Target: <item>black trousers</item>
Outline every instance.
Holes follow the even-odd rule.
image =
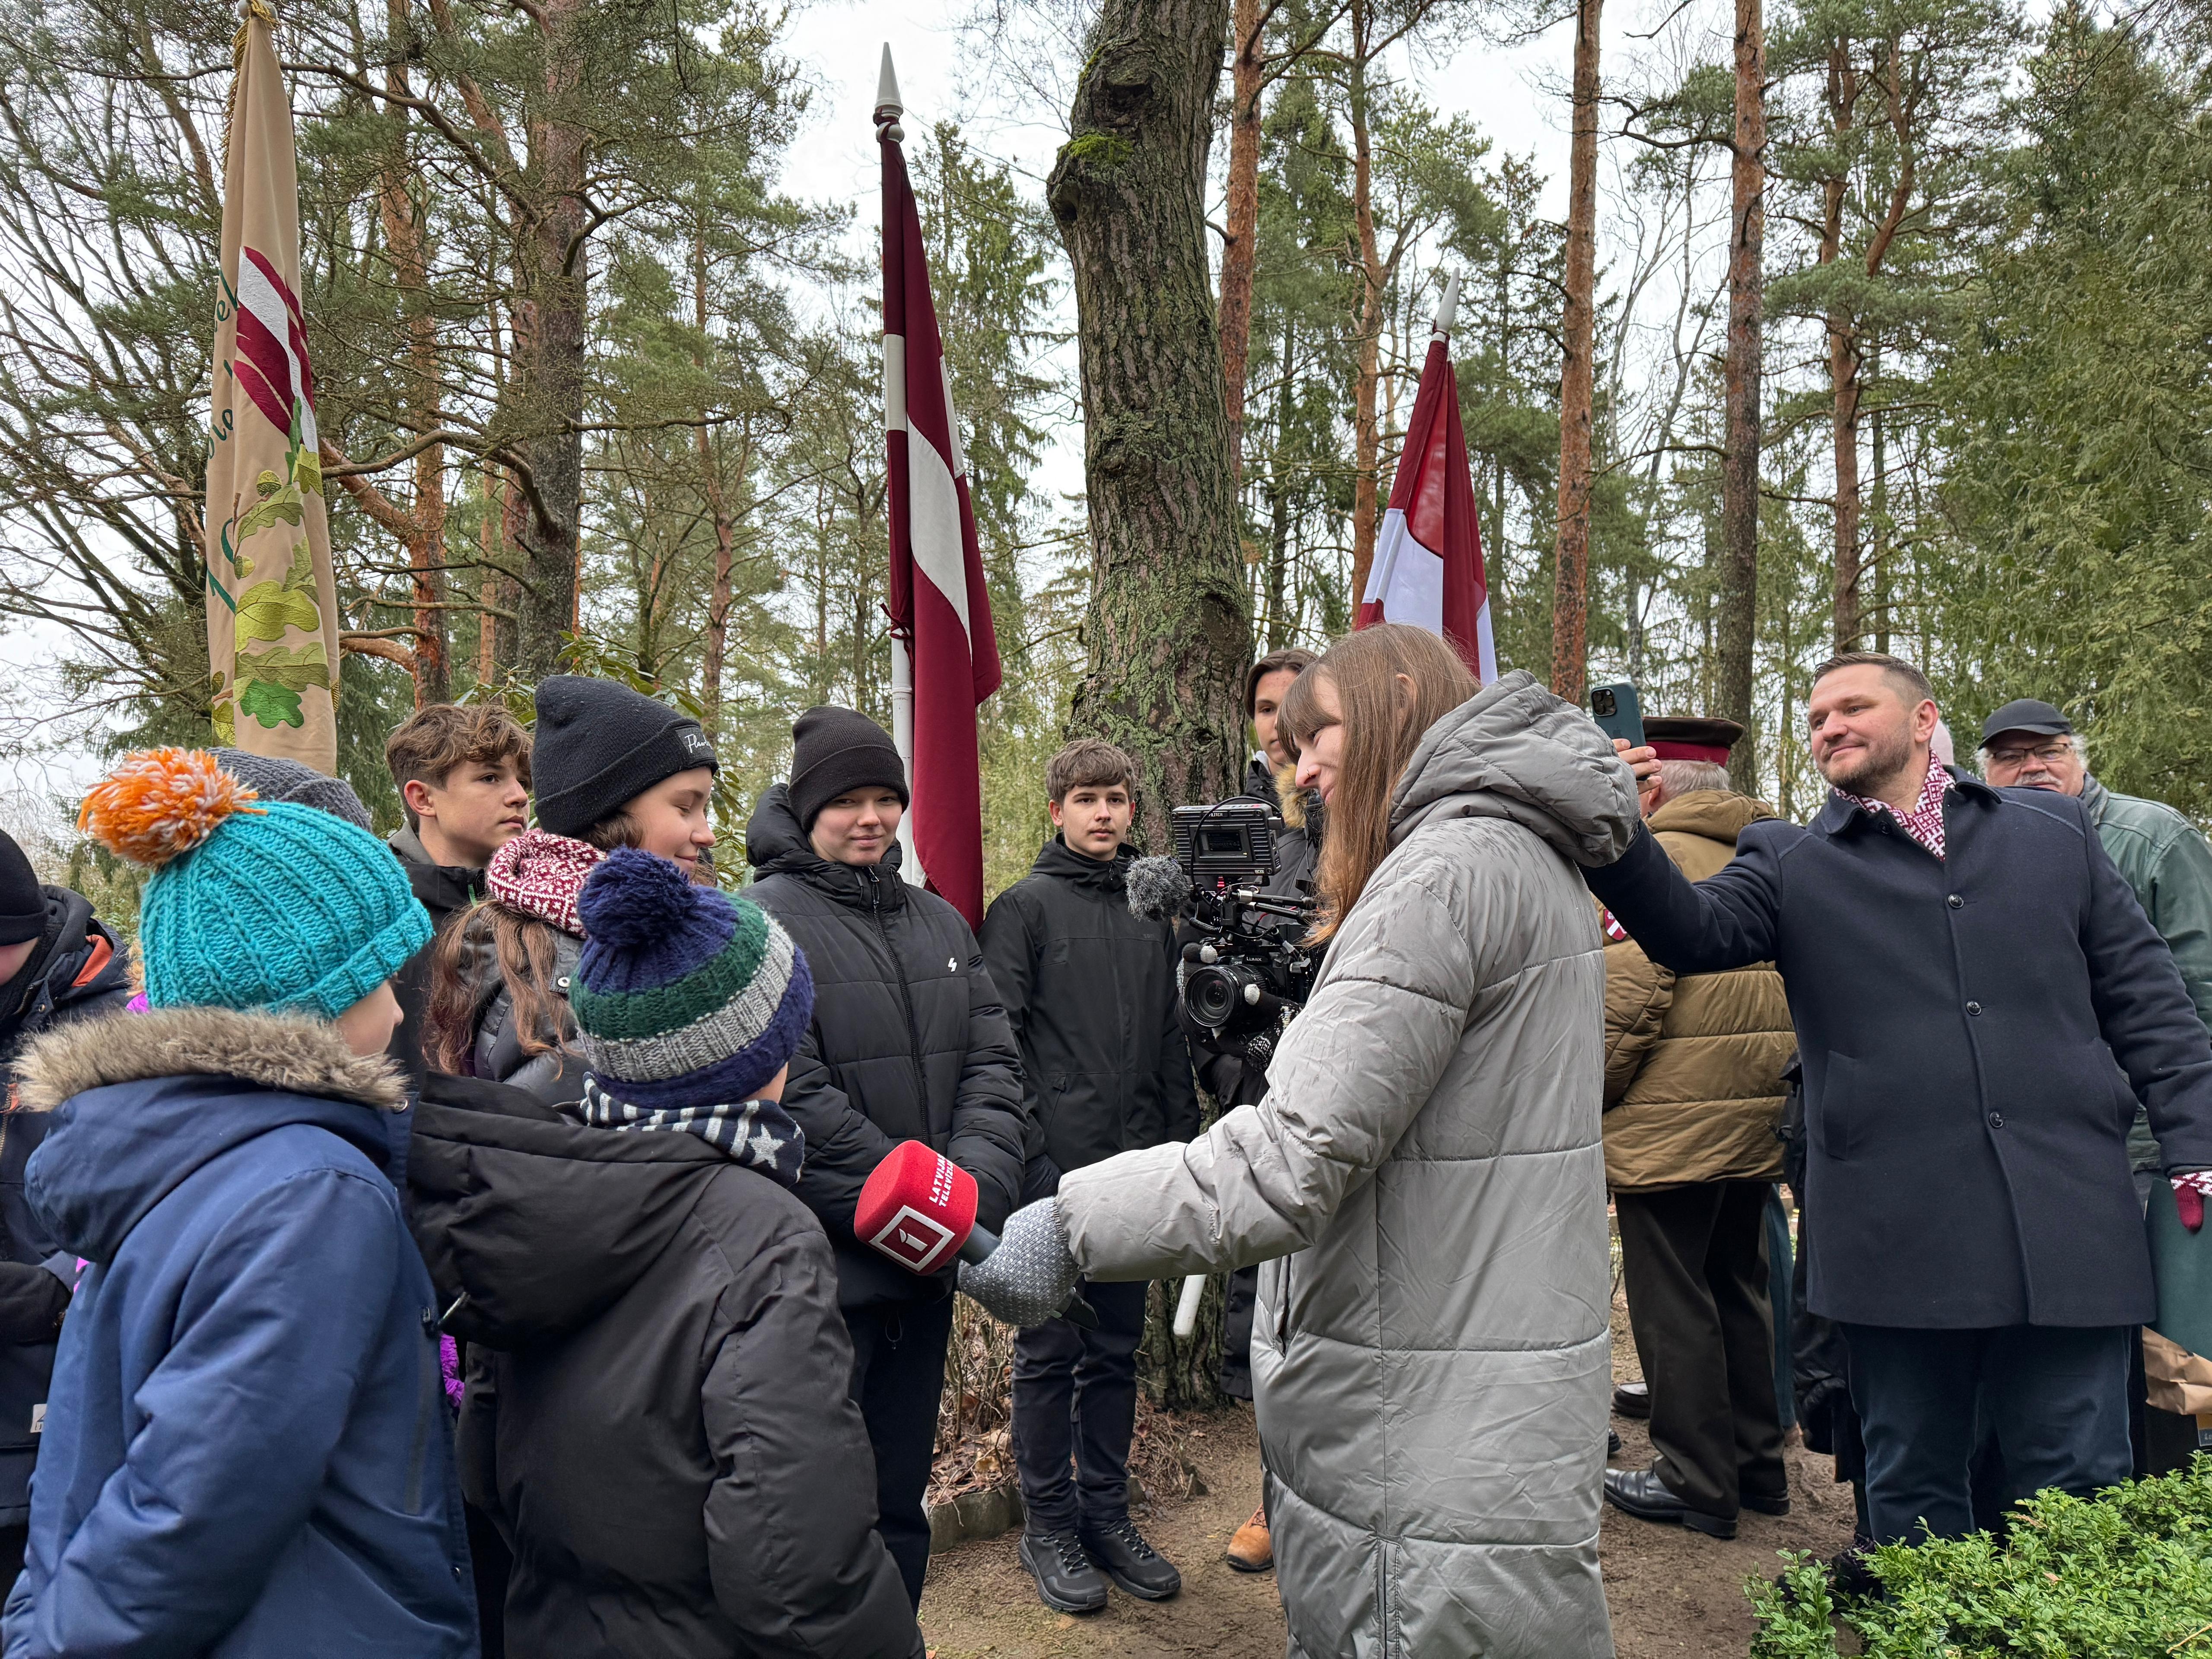
[[[1987,1433],[2001,1455],[2005,1500],[2054,1486],[2081,1497],[2129,1478],[2132,1460],[2128,1424],[2128,1346],[2136,1327],[2075,1328],[2014,1326],[1984,1329],[1917,1329],[1845,1325],[1851,1393],[1863,1425],[1869,1522],[1876,1542],[1918,1539],[1923,1523],[1936,1537],[1960,1537],[1976,1529],[1972,1473],[1978,1448]],[[1985,1516],[1995,1495],[1984,1493]]]
[[[1788,1491],[1776,1388],[1775,1352],[1765,1233],[1769,1182],[1733,1181],[1615,1194],[1625,1285],[1632,1333],[1651,1398],[1650,1436],[1656,1455],[1652,1467],[1664,1485],[1698,1512],[1729,1520],[1739,1515],[1742,1496],[1783,1498]]]
[[[1065,1319],[1054,1319],[1017,1334],[1012,1393],[1013,1449],[1030,1529],[1041,1532],[1073,1531],[1079,1522],[1108,1525],[1127,1513],[1127,1463],[1133,1435],[1137,1390],[1135,1355],[1144,1330],[1147,1283],[1085,1284],[1083,1293],[1099,1316],[1099,1328],[1087,1331]]]
[[[954,1301],[949,1295],[926,1304],[844,1310],[855,1353],[852,1394],[865,1419],[877,1468],[878,1528],[916,1609],[920,1606],[930,1548],[930,1530],[924,1504],[931,1470]]]

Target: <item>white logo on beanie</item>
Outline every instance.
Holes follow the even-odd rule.
[[[702,733],[695,730],[686,730],[682,732],[683,739],[689,751],[696,755],[708,755],[712,753],[711,744]]]

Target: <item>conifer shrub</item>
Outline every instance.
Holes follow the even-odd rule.
[[[1838,1653],[1837,1626],[1853,1632],[1869,1659],[2212,1659],[2212,1456],[2200,1455],[2191,1469],[2121,1485],[2086,1500],[2049,1491],[2020,1504],[2004,1540],[1986,1534],[1878,1548],[1870,1563],[1886,1593],[1877,1599],[1838,1596],[1825,1565],[1803,1553],[1787,1553],[1780,1580],[1748,1579],[1745,1587],[1763,1627],[1751,1647],[1751,1659],[1826,1659]]]

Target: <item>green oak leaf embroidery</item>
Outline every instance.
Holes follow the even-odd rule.
[[[301,695],[309,688],[329,687],[331,676],[322,642],[319,640],[289,649],[281,648],[239,656],[238,713],[270,729],[281,724],[298,727],[303,723]]]
[[[240,701],[240,713],[269,729],[285,725],[297,729],[305,724],[300,694],[270,681],[251,679],[245,682],[245,690]]]
[[[240,641],[253,640],[274,641],[283,638],[288,626],[311,632],[320,628],[319,612],[312,595],[294,591],[275,581],[252,586],[240,596],[236,612],[236,636]]]

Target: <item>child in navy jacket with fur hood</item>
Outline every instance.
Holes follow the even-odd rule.
[[[149,1012],[52,1031],[30,1045],[18,1065],[22,1106],[53,1114],[26,1176],[27,1197],[52,1237],[88,1263],[64,1322],[33,1483],[27,1559],[0,1623],[5,1659],[185,1652],[230,1659],[473,1658],[477,1625],[441,1383],[433,1291],[395,1191],[409,1099],[383,1052],[399,1018],[389,978],[429,938],[430,922],[387,851],[368,833],[307,806],[257,800],[205,752],[167,750],[132,756],[87,799],[82,823],[116,852],[152,866],[140,921]]]

